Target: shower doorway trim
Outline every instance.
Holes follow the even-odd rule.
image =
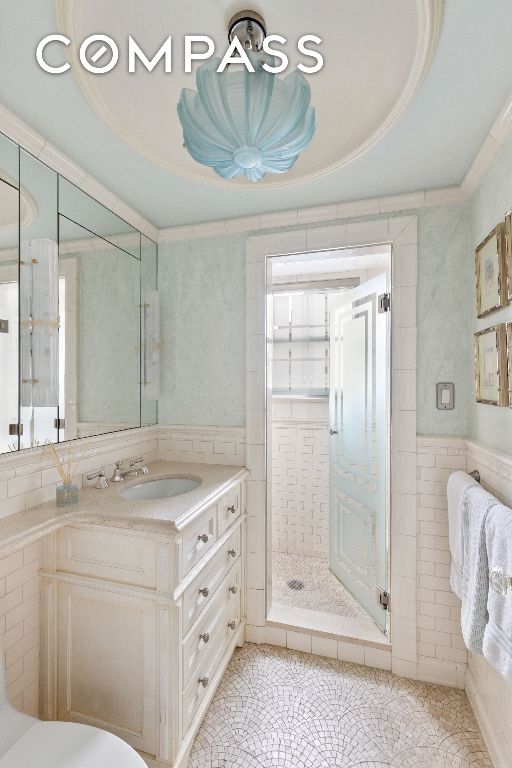
[[[252,642],[274,644],[325,655],[336,655],[341,658],[384,668],[411,678],[417,678],[416,615],[416,297],[417,275],[417,216],[402,216],[317,227],[313,222],[304,229],[248,237],[246,245],[246,463],[249,470],[247,501],[247,616],[246,639]],[[390,635],[380,645],[346,642],[337,636],[297,627],[278,625],[267,620],[267,551],[270,544],[267,509],[267,424],[266,357],[267,261],[269,257],[328,249],[376,245],[391,243],[392,284],[391,447],[390,573],[391,596]]]

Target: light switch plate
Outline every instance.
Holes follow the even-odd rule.
[[[450,382],[443,382],[441,383],[437,383],[436,387],[437,399],[437,410],[454,410],[454,384]]]

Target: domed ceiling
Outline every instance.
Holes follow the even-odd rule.
[[[17,236],[18,230],[18,219],[22,228],[29,226],[36,218],[38,211],[37,205],[31,194],[26,189],[21,189],[19,195],[17,189],[10,183],[5,183],[0,177],[0,232],[13,233]]]
[[[374,145],[397,120],[414,97],[428,69],[436,48],[441,15],[439,0],[324,0],[320,2],[285,0],[252,4],[255,10],[264,16],[268,34],[279,34],[287,38],[286,52],[290,60],[290,73],[302,58],[297,51],[297,40],[304,34],[317,34],[323,41],[319,47],[325,61],[322,71],[307,77],[311,87],[311,103],[316,108],[317,128],[313,140],[289,173],[268,176],[256,186],[244,179],[226,182],[218,178],[211,169],[195,163],[185,150],[176,105],[183,87],[195,89],[195,71],[185,75],[183,63],[184,37],[188,34],[205,34],[214,40],[217,54],[222,56],[227,46],[227,22],[244,4],[225,1],[194,0],[184,3],[156,0],[150,3],[113,0],[103,4],[98,16],[98,4],[87,0],[57,0],[59,30],[73,41],[67,50],[78,85],[94,110],[113,131],[140,154],[173,174],[206,184],[254,189],[283,186],[315,178],[349,162]],[[100,33],[112,37],[119,45],[120,59],[114,70],[102,75],[88,73],[77,61],[79,43],[90,35]],[[164,73],[162,61],[151,73],[139,65],[135,74],[128,74],[128,35],[132,35],[150,59],[168,36],[173,35],[173,73]],[[110,53],[97,61],[98,67],[108,61]],[[91,46],[88,58],[94,55],[95,47]]]

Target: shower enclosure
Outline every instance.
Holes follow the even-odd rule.
[[[339,634],[377,638],[376,629],[387,631],[390,407],[390,246],[320,253],[271,258],[272,294],[268,307],[267,367],[268,371],[268,433],[272,534],[271,570],[272,618],[288,623],[305,623],[311,628],[332,630]]]

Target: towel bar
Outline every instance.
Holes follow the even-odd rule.
[[[479,471],[476,469],[468,473],[470,476],[474,478],[477,483],[480,483],[481,479]]]

